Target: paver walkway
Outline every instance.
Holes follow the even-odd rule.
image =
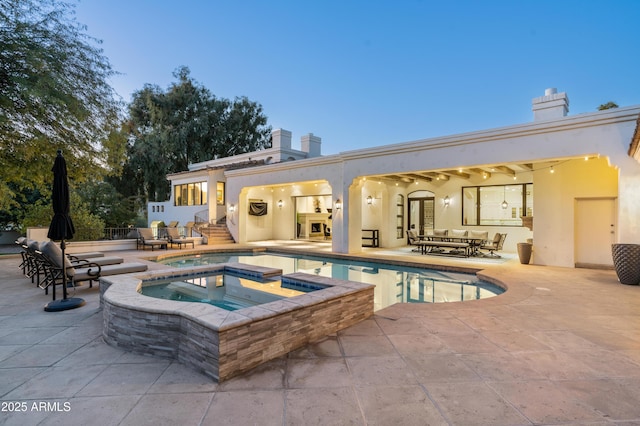
[[[49,298],[18,271],[19,257],[0,255],[0,424],[13,425],[356,425],[417,425],[640,424],[640,287],[619,285],[613,271],[557,268],[509,263],[487,266],[486,277],[504,282],[510,289],[500,297],[470,302],[429,305],[396,305],[376,313],[373,318],[260,367],[243,376],[218,384],[176,362],[132,354],[104,344],[101,335],[102,319],[97,288],[80,288],[77,295],[88,302],[80,309],[52,314],[42,311]]]

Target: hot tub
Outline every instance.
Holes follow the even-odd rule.
[[[228,273],[254,277],[259,280],[280,275],[282,270],[236,263],[229,263],[213,266],[194,267],[187,270],[169,270],[124,276],[112,276],[101,279],[100,287],[104,318],[103,336],[107,343],[133,352],[176,359],[220,382],[361,321],[373,315],[374,285],[301,273],[283,274],[281,280],[297,288],[312,287],[316,290],[291,297],[231,311],[210,304],[157,299],[140,294],[141,287],[162,280],[189,279],[216,274]]]

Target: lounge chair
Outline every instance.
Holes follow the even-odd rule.
[[[80,254],[66,254],[67,258],[73,267],[83,267],[83,265],[91,263],[103,266],[119,264],[124,262],[123,258],[114,256],[104,256],[101,252],[100,255],[102,256],[92,257],[94,254],[90,254],[88,258],[84,254],[78,253]],[[52,257],[58,255],[60,258],[62,254],[60,247],[52,241],[49,241],[40,243],[40,251],[44,252]],[[54,245],[56,247],[47,247],[50,245]]]
[[[191,245],[194,249],[194,241],[191,239],[185,238],[179,235],[178,229],[175,226],[166,228],[168,243],[172,245],[177,244],[180,250],[183,245]]]
[[[167,249],[168,244],[166,240],[156,239],[151,228],[138,228],[137,231],[138,231],[137,248],[138,249],[142,248],[143,250],[146,246],[150,246],[152,250],[156,247]]]
[[[493,240],[490,244],[481,246],[480,249],[484,250],[488,250],[490,252],[487,254],[483,254],[484,257],[499,258],[502,257],[494,252],[502,250],[504,242],[506,238],[507,234],[496,233]]]
[[[39,285],[48,295],[48,287],[58,285],[70,283],[75,287],[80,282],[89,281],[91,288],[94,281],[98,281],[101,277],[115,275],[147,271],[147,264],[137,263],[125,263],[106,265],[103,266],[89,261],[75,265],[66,257],[63,266],[61,249],[54,242],[41,245],[42,250],[36,251],[36,258],[38,262],[42,263],[42,268],[45,272],[45,278]]]

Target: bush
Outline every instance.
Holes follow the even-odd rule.
[[[72,193],[70,196],[71,200],[70,215],[73,221],[76,231],[72,241],[94,241],[102,238],[105,226],[104,222],[97,216],[91,213],[85,204],[81,202],[78,195]],[[25,213],[21,226],[21,231],[24,233],[28,227],[49,227],[54,214],[51,203],[40,200],[35,203],[27,207]]]

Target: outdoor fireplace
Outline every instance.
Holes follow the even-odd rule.
[[[321,233],[322,231],[322,222],[312,222],[311,225],[311,234]]]

